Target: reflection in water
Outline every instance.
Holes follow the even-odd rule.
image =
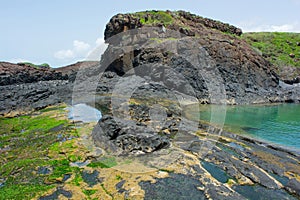
[[[227,106],[226,111],[225,128],[231,131],[246,134],[253,137],[273,143],[293,148],[300,149],[300,104],[280,104],[278,105],[257,105],[235,106]],[[212,117],[212,108],[217,111],[218,105],[200,105],[200,113],[193,112],[193,106],[199,106],[197,105],[193,105],[188,108],[186,115],[189,119],[207,121],[205,122],[210,122]],[[214,115],[218,115],[218,112],[214,111]]]
[[[77,104],[67,108],[69,111],[69,119],[76,121],[89,122],[96,122],[101,119],[102,115],[100,111],[92,107],[85,104]]]

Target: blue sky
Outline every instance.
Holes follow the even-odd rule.
[[[172,0],[159,1],[157,0],[148,0],[142,1],[134,0],[126,1],[108,0],[104,1],[92,0],[0,0],[0,61],[8,61],[13,62],[28,61],[36,63],[48,63],[54,67],[70,64],[85,58],[88,53],[98,45],[102,45],[104,50],[103,39],[103,34],[105,26],[109,19],[115,14],[154,9],[159,10],[186,10],[196,14],[229,23],[239,27],[246,31],[277,31],[300,32],[300,0],[222,0]]]

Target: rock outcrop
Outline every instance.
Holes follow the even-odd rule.
[[[14,64],[6,62],[1,62],[0,65],[0,84],[1,86],[8,85],[24,83],[29,83],[42,81],[57,80],[67,80],[69,76],[62,75],[64,74],[58,72],[53,69],[47,68],[35,68],[29,65],[21,63],[17,64]]]
[[[36,109],[40,109],[50,105],[62,102],[71,102],[72,92],[72,84],[75,80],[77,72],[80,68],[87,68],[98,64],[98,62],[80,62],[73,65],[57,69],[49,68],[36,68],[30,65],[24,64],[23,63],[15,64],[4,62],[0,62],[0,87],[1,91],[0,102],[0,115],[14,116],[20,113]]]
[[[91,85],[95,78],[91,78],[90,75],[101,76],[96,88],[91,88],[92,93],[94,89],[98,95],[110,96],[108,116],[101,120],[93,131],[92,137],[97,145],[107,150],[118,154],[127,153],[149,153],[168,146],[172,143],[173,138],[179,133],[190,134],[199,128],[197,123],[193,124],[185,121],[181,112],[186,102],[221,104],[244,104],[282,102],[298,102],[300,98],[300,87],[296,85],[287,85],[281,81],[275,72],[274,67],[243,40],[239,38],[241,30],[233,26],[212,20],[202,18],[186,12],[154,11],[148,11],[130,14],[118,14],[112,18],[106,26],[105,39],[109,45],[100,62],[100,69],[95,69],[95,73],[86,72],[83,86]],[[81,86],[81,92],[89,89]],[[146,143],[150,140],[156,142]],[[79,93],[79,98],[84,95]],[[156,112],[157,107],[160,112]]]
[[[285,87],[281,88],[279,76],[275,72],[275,67],[267,61],[260,55],[248,44],[243,40],[238,37],[242,32],[239,28],[213,20],[204,18],[182,11],[175,12],[165,11],[148,11],[129,14],[118,14],[113,17],[106,26],[105,35],[106,42],[110,45],[102,58],[101,66],[108,71],[112,71],[122,76],[132,70],[137,74],[139,68],[143,68],[141,76],[149,77],[151,81],[157,82],[161,81],[168,87],[182,87],[181,92],[198,98],[200,102],[207,103],[219,103],[215,101],[212,92],[216,88],[208,86],[220,84],[216,87],[225,87],[224,95],[226,96],[226,103],[233,104],[268,103],[277,102],[299,102],[299,87]],[[185,84],[192,86],[193,94],[185,86],[181,85],[180,75],[184,76]],[[216,83],[213,79],[219,79]]]
[[[169,11],[148,11],[129,14],[118,14],[112,17],[106,26],[105,39],[109,45],[100,62],[81,62],[65,67],[57,69],[43,68],[37,68],[24,64],[18,64],[0,63],[0,81],[3,94],[0,100],[1,114],[26,107],[38,108],[61,101],[66,101],[71,99],[74,84],[78,90],[89,92],[87,85],[94,85],[97,80],[96,87],[91,89],[98,94],[112,94],[123,77],[134,75],[142,82],[154,85],[160,84],[164,87],[182,94],[193,97],[204,103],[225,103],[234,104],[269,103],[276,102],[298,102],[300,98],[298,79],[293,80],[285,84],[274,71],[274,67],[253,49],[243,40],[238,37],[243,33],[239,28],[217,21],[200,17],[190,13],[182,11],[173,12]],[[140,96],[147,95],[147,89],[144,88]],[[161,87],[157,87],[156,92],[160,92]],[[80,70],[80,78],[76,75]]]
[[[144,12],[140,12],[128,14],[118,14],[112,17],[106,27],[104,35],[106,40],[115,35],[124,31],[150,26],[159,26],[164,25],[168,29],[179,31],[189,36],[195,36],[199,30],[204,29],[214,29],[222,32],[227,33],[233,34],[239,36],[242,34],[242,30],[238,28],[231,25],[214,20],[206,18],[204,18],[188,12],[182,11],[173,12],[169,11],[146,11]]]

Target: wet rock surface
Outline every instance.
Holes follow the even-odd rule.
[[[292,200],[296,200],[297,198],[290,195],[287,192],[283,190],[272,190],[259,186],[235,186],[233,189],[243,195],[245,198],[250,199],[256,199],[260,200],[267,199],[281,199]]]
[[[82,177],[84,181],[85,182],[91,187],[95,185],[100,182],[100,183],[102,182],[101,179],[98,178],[99,172],[95,170],[96,171],[91,172],[91,173],[87,171],[83,171],[82,173]]]
[[[159,132],[151,132],[151,134],[160,137],[165,137],[168,142],[168,148],[170,152],[176,152],[177,148],[181,150],[177,157],[170,162],[163,165],[167,172],[168,176],[156,178],[155,181],[141,181],[139,184],[145,192],[145,199],[157,198],[158,199],[180,199],[185,198],[189,199],[193,198],[200,199],[264,199],[268,198],[289,199],[298,199],[300,195],[298,186],[299,182],[298,175],[300,174],[299,161],[299,153],[272,145],[243,136],[237,135],[203,124],[197,124],[197,131],[193,131],[191,128],[194,124],[181,117],[181,120],[177,121],[175,113],[180,113],[180,108],[169,112],[169,118],[175,125],[176,132],[171,138],[169,134],[164,135],[156,134]],[[94,129],[93,138],[100,147],[104,147],[115,148],[115,152],[120,152],[120,146],[117,146],[117,138],[127,134],[121,131],[128,131],[132,127],[139,132],[137,127],[142,127],[145,132],[148,130],[147,125],[151,124],[153,118],[149,112],[149,105],[152,101],[148,99],[149,104],[140,104],[142,102],[137,100],[128,107],[138,110],[129,112],[130,121],[118,120],[114,121],[112,116],[105,116],[102,122],[97,125],[110,134],[106,136],[105,132],[100,133],[98,129]],[[163,163],[164,158],[160,152],[164,149],[153,149],[153,152],[144,151],[139,147],[146,157],[144,158],[151,160],[147,155],[155,154]],[[115,185],[119,192],[128,196],[131,192],[124,188],[125,181]],[[185,193],[185,186],[189,186],[193,191],[189,193]],[[126,129],[121,129],[119,124],[126,123]],[[137,153],[127,149],[126,153]],[[176,109],[176,104],[171,103]],[[99,139],[99,135],[105,136]],[[164,105],[166,110],[169,106]],[[129,145],[134,146],[132,141]],[[144,144],[145,148],[149,144]],[[99,141],[105,141],[100,144]]]
[[[150,182],[141,182],[140,184],[142,188],[146,191],[145,198],[146,200],[155,199],[164,199],[168,200],[177,199],[187,199],[185,200],[192,199],[202,199],[202,200],[206,199],[204,193],[198,189],[196,188],[200,187],[204,187],[203,186],[200,181],[196,178],[191,176],[180,174],[171,174],[170,177],[161,179],[157,179],[155,184],[151,184]]]
[[[50,195],[39,198],[39,200],[49,200],[58,199],[60,195],[64,196],[66,198],[72,198],[72,193],[69,191],[67,191],[61,188],[57,188],[57,190],[51,194]]]

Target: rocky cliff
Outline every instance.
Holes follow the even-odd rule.
[[[247,43],[239,37],[243,33],[240,29],[228,24],[204,18],[182,11],[175,12],[167,11],[148,11],[129,14],[118,14],[113,17],[106,26],[105,35],[106,42],[110,44],[102,59],[102,67],[109,71],[116,72],[120,77],[133,69],[135,74],[138,75],[139,69],[143,68],[143,75],[138,76],[149,77],[151,81],[157,82],[162,81],[166,87],[175,87],[182,92],[195,97],[203,103],[218,103],[215,98],[218,94],[213,94],[216,89],[222,92],[226,102],[230,104],[268,103],[275,102],[295,102],[299,101],[299,88],[295,88],[280,82],[279,76],[275,72],[275,67],[265,59]],[[189,90],[187,84],[192,87]],[[180,77],[183,76],[184,81]]]
[[[62,101],[70,101],[74,84],[78,90],[89,92],[90,89],[99,94],[112,94],[118,92],[123,85],[118,84],[127,76],[127,89],[120,90],[129,92],[135,88],[130,85],[130,77],[134,77],[134,84],[148,82],[150,85],[138,89],[142,90],[140,96],[147,95],[148,87],[156,88],[155,92],[163,97],[167,93],[157,87],[158,83],[169,90],[198,99],[201,103],[221,103],[225,102],[231,104],[268,103],[277,102],[299,102],[299,84],[288,84],[281,82],[279,76],[274,72],[275,68],[240,37],[242,33],[241,29],[218,21],[205,18],[183,11],[147,11],[128,14],[118,14],[112,17],[106,26],[105,33],[105,40],[109,45],[100,62],[100,69],[97,62],[83,62],[58,69],[42,68],[38,69],[25,64],[18,64],[0,63],[0,81],[3,94],[0,100],[2,114],[26,107],[36,108]],[[91,89],[86,85],[95,85],[97,79],[96,88]],[[79,70],[81,77],[76,76]],[[170,98],[170,94],[164,97]]]
[[[192,103],[233,104],[245,104],[283,102],[300,102],[300,85],[289,85],[281,81],[276,73],[272,64],[266,60],[246,42],[239,37],[242,33],[239,28],[213,20],[206,19],[183,11],[175,12],[165,11],[147,11],[130,14],[118,14],[113,17],[106,26],[105,39],[109,45],[100,62],[100,69],[94,74],[100,77],[96,90],[98,95],[111,95],[109,108],[110,113],[101,120],[93,132],[93,138],[98,146],[116,153],[140,152],[147,153],[167,147],[172,143],[173,137],[180,133],[191,133],[198,129],[198,125],[185,121],[182,114],[185,104]],[[95,79],[85,76],[83,85],[92,85]],[[81,91],[86,91],[87,88],[81,87]],[[79,97],[86,96],[79,93]],[[90,88],[92,93],[94,88]]]

